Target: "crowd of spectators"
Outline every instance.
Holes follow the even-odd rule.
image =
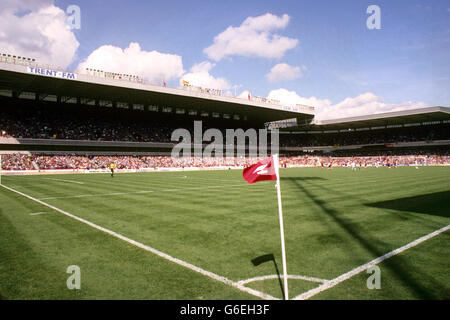
[[[168,156],[91,156],[69,155],[35,155],[7,154],[2,156],[2,170],[30,170],[37,169],[41,170],[56,169],[91,170],[108,169],[111,163],[114,163],[117,169],[133,169],[184,168],[195,167],[199,168],[220,167],[245,167],[260,160],[246,157],[222,158],[217,157],[201,158],[190,157],[186,158],[175,158]],[[314,155],[280,156],[280,164],[283,167],[297,166],[348,167],[354,165],[359,167],[366,166],[382,166],[399,165],[403,166],[420,165],[450,165],[450,153],[447,151],[442,153],[418,154],[411,153],[403,155],[381,154],[377,156],[340,156]]]
[[[434,140],[446,140],[450,139],[450,124],[446,124],[413,126],[384,129],[379,129],[359,131],[351,131],[335,133],[314,133],[292,134],[280,134],[280,146],[285,147],[302,147],[325,146],[365,145],[366,144],[386,144],[404,142],[429,141]]]
[[[33,165],[33,157],[29,155],[19,154],[3,154],[5,155],[0,155],[1,157],[1,164],[2,170],[31,170],[36,169]]]
[[[412,155],[399,155],[365,156],[361,157],[351,156],[345,157],[323,156],[301,156],[285,157],[280,159],[281,163],[281,166],[300,166],[323,167],[374,167],[389,166],[387,167],[396,166],[418,166],[441,165],[450,165],[450,155],[428,155],[424,156],[410,154]]]
[[[85,140],[94,141],[152,142],[177,143],[171,140],[172,132],[179,128],[187,129],[193,137],[194,133],[194,119],[186,116],[173,118],[167,121],[163,114],[151,114],[147,112],[130,112],[108,109],[99,110],[95,107],[50,107],[37,104],[23,102],[11,108],[5,107],[0,108],[0,137],[13,138]],[[222,131],[224,136],[226,127],[248,129],[248,125],[239,120],[207,119],[196,119],[202,121],[202,128],[203,132],[209,128],[216,128]]]
[[[45,108],[33,108],[19,107],[15,109],[6,111],[0,108],[0,136],[5,137],[21,138],[50,139],[88,140],[103,141],[124,141],[147,142],[170,142],[170,137],[172,129],[159,123],[142,121],[117,117],[102,118],[100,114],[81,114],[77,112],[49,110]]]
[[[145,142],[171,142],[171,136],[173,131],[178,128],[185,128],[193,134],[193,121],[184,116],[182,121],[165,121],[160,118],[153,117],[146,113],[115,112],[111,110],[100,112],[93,107],[50,107],[32,103],[29,105],[25,104],[12,107],[0,107],[0,137],[81,140],[104,141]],[[280,133],[279,138],[279,147],[342,146],[368,144],[442,140],[450,139],[450,123],[441,124],[394,128],[378,130],[356,131],[333,133],[314,133],[294,134]],[[202,120],[202,129],[216,128],[222,131],[225,138],[225,127],[247,129],[242,122],[226,122],[222,119],[214,122]]]
[[[200,167],[203,168],[227,166],[228,167],[236,167],[245,166],[251,163],[253,159],[241,157],[243,158],[209,157],[200,158],[196,157],[187,157],[177,158],[169,156],[84,156],[68,155],[64,156],[55,155],[51,156],[31,156],[32,161],[34,161],[41,170],[52,169],[75,169],[90,170],[105,169],[109,168],[110,164],[114,163],[116,168],[118,169],[171,168]]]

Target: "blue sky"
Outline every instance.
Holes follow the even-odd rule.
[[[74,70],[100,46],[109,45],[124,49],[132,42],[138,43],[142,51],[148,52],[155,51],[180,57],[185,76],[195,64],[203,63],[210,78],[224,80],[229,91],[235,92],[233,86],[237,86],[237,94],[247,89],[252,95],[266,97],[274,90],[282,89],[304,99],[298,101],[313,102],[311,96],[325,103],[328,107],[340,105],[347,99],[351,99],[352,108],[363,100],[371,99],[381,104],[380,111],[393,110],[410,102],[409,106],[450,106],[450,1],[400,1],[352,1],[179,1],[94,1],[56,0],[53,5],[65,11],[69,5],[78,5],[81,10],[81,30],[71,30],[79,44],[67,68]],[[283,51],[280,57],[268,57],[235,53],[216,59],[205,53],[205,49],[214,44],[214,38],[230,27],[238,28],[248,17],[259,17],[268,13],[279,18],[288,14],[288,23],[269,31],[270,35],[298,41],[296,45]],[[285,64],[297,70],[296,76],[269,82],[267,75],[276,64]],[[365,24],[370,15],[365,11],[369,5],[379,5],[381,12],[381,29],[369,30]],[[170,86],[178,86],[181,75],[167,80]],[[361,99],[357,97],[370,93]]]

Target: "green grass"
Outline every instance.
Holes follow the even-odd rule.
[[[282,272],[281,251],[276,192],[273,181],[248,185],[242,178],[240,170],[224,171],[138,173],[118,174],[113,178],[106,174],[23,176],[2,176],[3,184],[70,213],[206,270],[235,281]],[[450,224],[450,167],[410,168],[394,169],[380,168],[363,169],[355,172],[348,169],[323,170],[319,168],[281,169],[281,183],[288,268],[288,274],[332,279],[392,250]],[[109,235],[4,188],[0,188],[0,299],[259,299],[252,295],[181,266]],[[316,295],[312,299],[450,299],[450,232],[448,231],[381,263],[381,290],[369,290],[365,284],[369,274],[364,272]],[[248,283],[247,286],[282,299],[282,290],[279,278]],[[68,290],[66,268],[77,264],[81,270],[81,290]],[[290,298],[320,285],[313,281],[289,279]],[[275,260],[253,265],[252,259],[273,253]],[[46,212],[38,215],[29,215],[37,212]]]

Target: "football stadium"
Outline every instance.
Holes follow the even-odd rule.
[[[449,221],[450,108],[436,107],[315,122],[313,106],[284,106],[274,101],[225,97],[201,88],[170,88],[153,86],[120,76],[82,75],[41,67],[35,61],[2,55],[0,67],[1,99],[1,219],[2,257],[0,279],[2,299],[284,299],[284,279],[276,194],[273,180],[249,185],[242,177],[242,169],[260,160],[252,157],[190,157],[172,158],[171,151],[177,142],[171,141],[171,131],[181,127],[192,131],[194,121],[202,121],[203,128],[279,130],[280,178],[283,210],[287,276],[291,299],[449,299]],[[82,290],[67,290],[67,266],[78,266],[82,275]],[[382,290],[368,289],[369,271],[376,266],[380,269]],[[113,176],[110,171],[112,162],[116,168]]]
[[[245,91],[239,95],[228,89],[202,86],[187,77],[154,81],[131,70],[119,72],[86,62],[77,68],[48,63],[4,48],[0,32],[0,242],[0,300],[187,300],[191,301],[280,300],[450,300],[450,106],[434,105],[324,118],[319,115],[324,101],[309,99],[307,103],[287,103],[272,96],[262,97]],[[279,28],[289,23],[289,16],[265,15],[246,19],[240,27],[230,27],[222,33],[232,32],[235,38],[266,18]],[[204,52],[217,64],[228,51],[214,51],[214,46],[223,39],[219,34]],[[180,315],[198,315],[202,311],[188,306]],[[214,64],[208,62],[199,73],[207,75]],[[274,33],[265,45],[269,46],[281,37]],[[273,32],[258,25],[252,32]],[[305,67],[298,67],[297,74],[311,72]],[[232,313],[245,314],[243,309],[228,309]],[[141,50],[135,42],[127,50]],[[290,51],[298,42],[288,41]]]

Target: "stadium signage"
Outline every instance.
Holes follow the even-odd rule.
[[[299,112],[299,108],[298,107],[290,106],[283,106],[283,110],[290,111],[292,111]]]
[[[67,79],[75,80],[77,79],[77,75],[76,74],[71,72],[59,71],[50,69],[34,67],[27,67],[27,71],[30,73],[46,76],[51,77]]]

